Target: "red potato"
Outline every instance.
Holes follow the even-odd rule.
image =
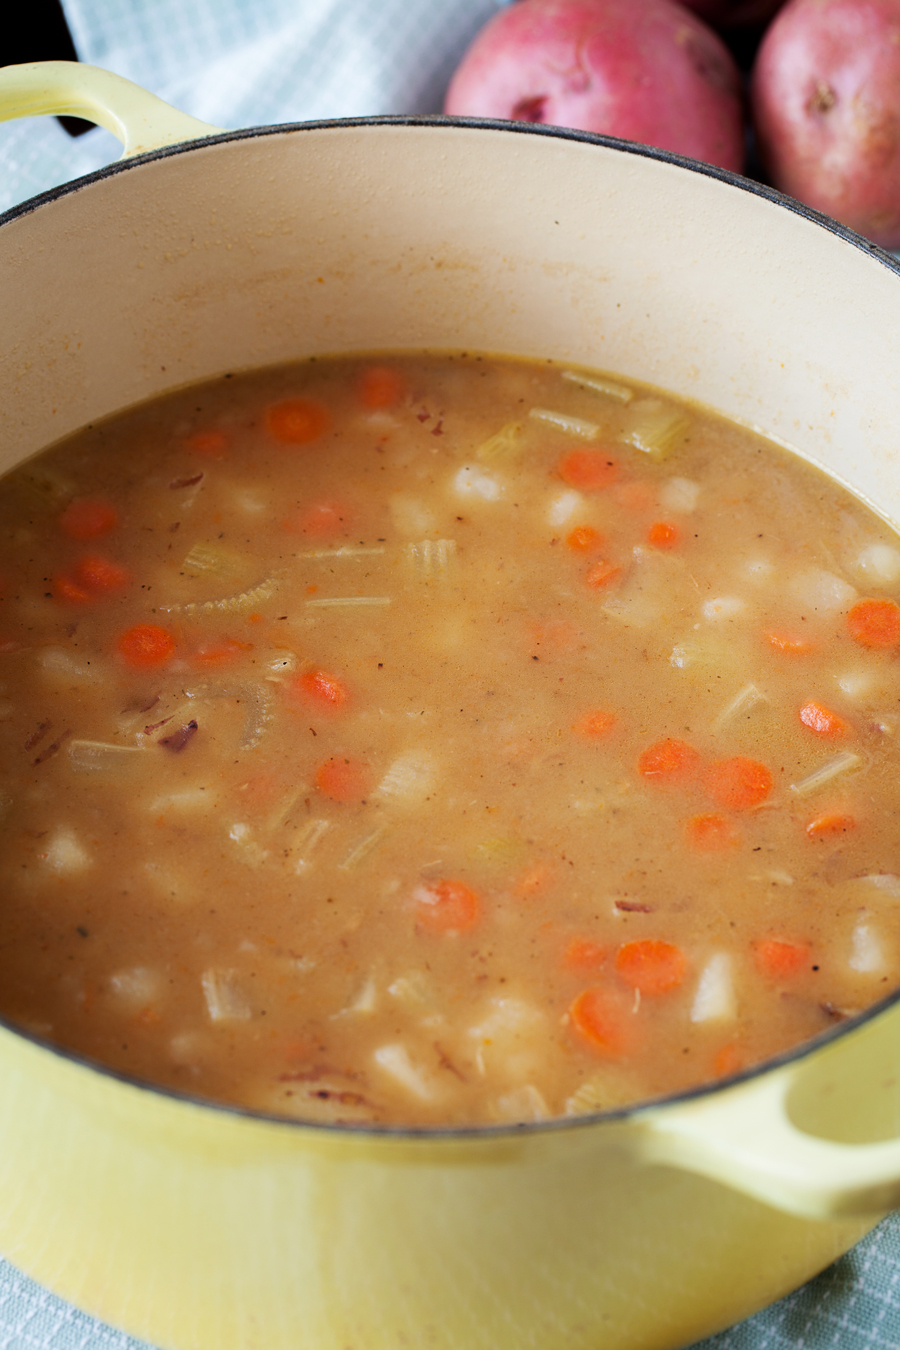
[[[761,159],[774,186],[850,226],[886,248],[900,248],[900,0],[790,0],[769,28],[759,51],[752,78],[752,100]]]
[[[553,124],[616,136],[656,146],[740,172],[744,162],[740,75],[725,45],[695,15],[669,0],[521,0],[497,14],[478,34],[452,79],[444,105],[447,114]]]

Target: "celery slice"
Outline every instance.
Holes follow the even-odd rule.
[[[140,746],[128,746],[84,739],[74,739],[69,742],[68,748],[70,767],[77,772],[115,771],[136,763],[138,758],[147,752]]]
[[[630,421],[619,437],[622,441],[647,454],[656,461],[663,461],[674,447],[675,442],[684,436],[690,428],[690,421],[680,411],[658,400],[648,399],[636,403],[630,411]]]
[[[565,370],[560,373],[562,379],[607,397],[612,398],[624,404],[629,403],[635,395],[632,390],[615,382],[594,376],[589,376],[573,370]]]
[[[388,832],[388,826],[382,824],[357,842],[342,862],[337,865],[341,871],[353,871],[379,846]]]
[[[256,608],[274,595],[277,588],[277,578],[271,576],[252,588],[223,598],[201,602],[178,603],[158,606],[162,613],[178,613],[189,615],[220,613],[237,613]]]
[[[343,546],[336,549],[325,549],[306,552],[299,555],[300,559],[309,560],[334,559],[384,555],[385,547],[379,546],[367,547],[363,546],[355,547]]]
[[[531,418],[551,425],[569,435],[579,439],[590,441],[595,440],[600,434],[601,427],[593,422],[571,416],[554,410],[532,407],[527,414]]]
[[[306,606],[311,608],[372,607],[387,606],[392,603],[392,597],[370,596],[357,596],[330,597],[305,600]]]
[[[717,732],[721,730],[730,722],[736,718],[747,718],[755,711],[759,710],[760,706],[769,703],[766,697],[753,683],[747,683],[716,718],[713,724],[713,730]]]
[[[497,432],[490,437],[479,446],[475,453],[477,459],[483,462],[491,462],[495,460],[511,458],[522,450],[522,440],[523,424],[519,422],[511,422],[506,424]]]
[[[331,821],[321,818],[314,818],[307,821],[300,829],[294,843],[294,848],[298,854],[295,866],[296,873],[301,874],[309,870],[312,865],[311,856],[317,849],[323,837],[331,827]]]
[[[437,539],[408,543],[403,550],[404,557],[409,565],[424,579],[437,578],[446,578],[457,559],[457,545],[454,539]]]
[[[803,797],[810,795],[840,776],[858,767],[862,762],[860,756],[848,751],[840,753],[798,782],[790,785],[790,790],[798,796]]]

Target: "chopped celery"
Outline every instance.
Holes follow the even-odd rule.
[[[185,689],[184,693],[188,699],[197,700],[224,698],[234,699],[245,707],[245,720],[239,744],[242,749],[253,749],[260,741],[271,721],[273,696],[271,689],[263,683],[220,685],[204,684]]]
[[[343,546],[336,549],[325,549],[306,552],[299,555],[302,560],[336,559],[383,555],[386,549],[381,546],[363,547],[365,546],[355,547]]]
[[[312,608],[355,607],[372,607],[387,606],[392,603],[392,597],[374,596],[356,596],[329,597],[305,600],[306,606]]]
[[[70,767],[76,771],[115,771],[139,762],[139,757],[147,752],[140,746],[128,746],[83,739],[74,739],[69,742],[68,749]]]
[[[646,399],[638,402],[629,411],[629,421],[619,437],[626,443],[647,454],[656,461],[663,461],[674,447],[677,440],[683,438],[690,428],[690,422],[681,411],[659,400]]]
[[[192,547],[181,563],[181,570],[185,573],[193,575],[212,576],[223,581],[233,579],[244,574],[255,565],[253,560],[219,544],[198,541]]]
[[[405,559],[420,576],[425,579],[434,577],[443,578],[447,576],[457,557],[457,545],[455,540],[451,539],[425,540],[409,543],[403,549]]]
[[[344,859],[338,866],[343,871],[352,871],[379,846],[388,832],[388,826],[382,824],[358,841]]]
[[[601,427],[593,422],[571,416],[554,410],[533,407],[529,409],[528,416],[534,419],[551,425],[567,434],[579,439],[591,441],[596,439],[600,434]]]
[[[632,390],[616,382],[595,376],[589,376],[573,370],[565,370],[560,373],[562,379],[607,397],[612,398],[624,404],[630,403],[634,395]]]
[[[270,577],[250,589],[226,597],[200,602],[177,603],[158,606],[162,613],[193,615],[220,613],[237,613],[256,608],[274,595],[277,588],[277,578]]]
[[[311,857],[318,847],[323,837],[331,827],[331,823],[328,819],[314,818],[305,822],[298,832],[297,836],[293,842],[293,847],[298,856],[295,863],[295,871],[299,874],[303,874],[312,866]]]
[[[752,683],[747,683],[723,710],[713,723],[713,730],[717,732],[721,730],[730,722],[737,718],[747,718],[755,711],[759,711],[760,707],[768,703],[766,696]]]
[[[509,422],[498,431],[481,444],[475,452],[476,458],[483,462],[489,462],[499,459],[510,458],[522,449],[522,440],[523,424],[519,422]]]
[[[798,782],[790,785],[790,790],[798,796],[803,797],[810,795],[840,776],[858,767],[862,762],[860,756],[852,752],[845,751],[832,758]]]

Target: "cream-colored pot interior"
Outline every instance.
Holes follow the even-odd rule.
[[[319,353],[421,347],[522,353],[619,371],[701,401],[768,434],[834,473],[891,519],[900,521],[900,274],[885,256],[726,176],[616,144],[529,129],[399,121],[280,129],[197,142],[136,160],[13,214],[0,225],[0,461],[3,469],[89,421],[203,377]],[[820,1270],[900,1199],[900,1095],[893,1070],[900,1050],[900,1014],[896,1007],[742,1084],[616,1118],[443,1138],[329,1131],[241,1116],[126,1084],[0,1028],[0,1249],[25,1270],[85,1308],[163,1347],[208,1350],[673,1350],[751,1312]],[[208,132],[105,73],[56,66],[0,72],[0,117],[36,111],[84,111],[119,131],[131,151]]]

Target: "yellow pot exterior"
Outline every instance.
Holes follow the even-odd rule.
[[[316,353],[418,347],[496,350],[577,362],[651,381],[757,427],[841,477],[891,518],[900,520],[900,276],[876,256],[728,180],[611,146],[529,132],[446,125],[316,127],[204,145],[129,166],[5,222],[0,237],[0,470],[86,423],[160,392],[220,373]],[[673,1350],[746,1315],[801,1283],[854,1243],[878,1217],[805,1218],[879,1207],[880,1152],[850,1199],[826,1195],[824,1172],[841,1155],[821,1142],[812,1166],[782,1176],[764,1138],[709,1147],[702,1106],[669,1106],[617,1120],[458,1139],[365,1136],[243,1117],[129,1085],[0,1029],[0,1249],[25,1271],[85,1309],[164,1348],[198,1350]],[[896,1007],[860,1033],[808,1054],[789,1098],[803,1128],[834,1139],[886,1139],[899,1108],[890,1070],[900,1036]],[[899,1195],[897,1160],[885,1154],[884,1205]],[[751,1085],[709,1099],[739,1107]]]
[[[405,1345],[440,1350],[660,1350],[683,1345],[748,1313],[799,1284],[854,1243],[873,1221],[817,1222],[790,1217],[711,1180],[641,1160],[640,1129],[627,1121],[541,1133],[463,1140],[351,1136],[244,1118],[123,1084],[4,1032],[0,1036],[4,1088],[0,1118],[0,1247],[21,1268],[81,1307],[160,1346],[189,1350],[394,1350]]]

